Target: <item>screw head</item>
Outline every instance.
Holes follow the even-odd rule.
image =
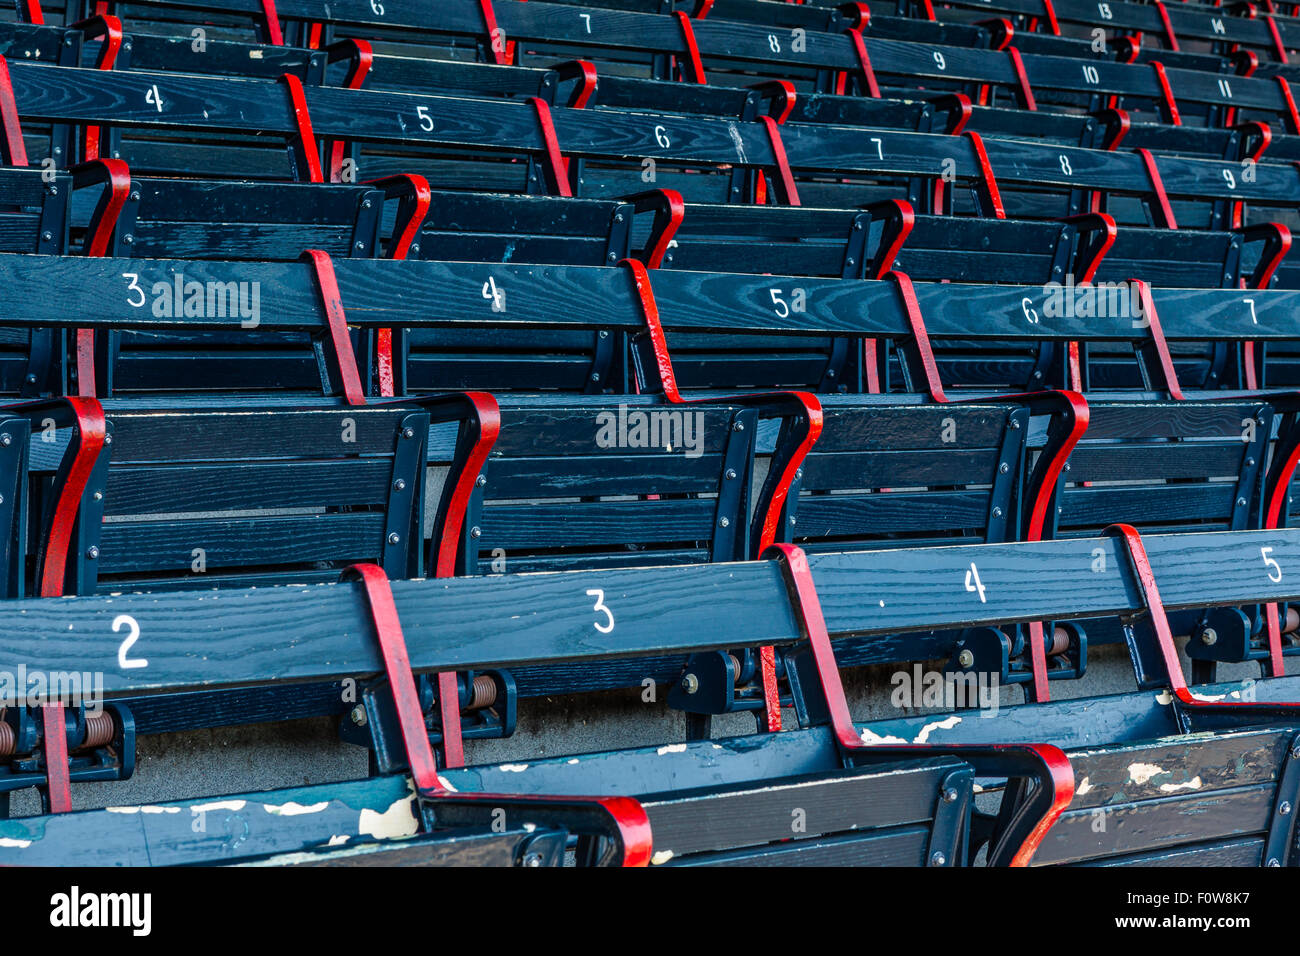
[[[358,726],[365,726],[368,720],[365,708],[361,705],[356,705],[351,710],[349,715],[352,722]]]
[[[1019,430],[1021,426],[1019,420],[1015,419],[1012,419],[1009,424],[1009,427],[1013,430]]]
[[[95,491],[92,496],[94,501],[99,501],[103,499],[103,493],[99,491]]]
[[[948,788],[944,790],[943,799],[946,803],[952,803],[956,802],[959,796],[958,791],[954,788]]]
[[[744,423],[739,421],[733,422],[733,431],[740,432],[744,430]]]
[[[387,536],[387,540],[389,544],[394,545],[400,543],[400,536],[397,532],[392,532]]]
[[[53,233],[47,230],[42,233],[42,237],[45,241],[49,241],[53,239]]]
[[[1242,507],[1246,506],[1247,502],[1244,497],[1238,497],[1236,500],[1236,504],[1238,507]]]
[[[130,201],[139,201],[141,197],[140,191],[133,191],[130,195]]]
[[[476,487],[484,487],[487,482],[486,477],[481,474],[476,477],[475,481]]]
[[[608,330],[600,330],[598,333],[598,338],[603,339],[607,338],[609,334]]]
[[[962,668],[970,668],[974,662],[974,655],[972,651],[968,649],[963,649],[958,656],[958,662]]]
[[[1276,868],[1281,866],[1280,861],[1276,858],[1271,858],[1267,861],[1266,866],[1270,868]]]
[[[129,244],[133,244],[134,239],[132,234],[127,234],[123,236],[124,243]]]
[[[1007,474],[1009,471],[1009,464],[1005,462],[999,464],[999,474]]]
[[[409,427],[403,429],[402,437],[408,439],[413,438],[415,433],[413,429]]]
[[[1284,816],[1291,814],[1292,807],[1291,803],[1284,801],[1279,805],[1278,810],[1279,814]]]
[[[98,547],[92,545],[87,549],[86,554],[87,558],[96,560],[99,555],[99,551]]]
[[[728,468],[725,472],[724,477],[728,480],[734,480],[737,476],[735,469]]]
[[[481,529],[477,526],[475,526],[470,529],[470,534],[472,538],[477,538],[481,537]]]
[[[12,436],[8,433],[2,433],[0,436],[0,445],[6,446],[6,447],[12,444]]]
[[[540,854],[536,853],[528,853],[524,856],[523,863],[524,866],[530,868],[540,868],[542,865],[542,858]]]
[[[1215,629],[1211,628],[1205,628],[1201,635],[1201,642],[1206,646],[1212,646],[1217,643],[1217,633]]]
[[[600,373],[593,372],[590,377],[592,382],[599,382],[601,378]]]
[[[394,490],[399,492],[404,490],[406,486],[406,483],[404,479],[399,478],[394,481],[393,486]]]
[[[1291,758],[1295,759],[1300,760],[1300,746],[1297,746],[1291,750],[1290,754]]]
[[[1003,513],[1001,507],[994,507],[992,514],[994,518],[1001,518]]]
[[[615,216],[615,221],[620,223],[624,221],[624,215],[621,213],[617,213]]]
[[[361,204],[363,209],[369,209],[372,205],[371,200],[367,199],[364,199]]]
[[[929,857],[929,865],[935,867],[941,867],[946,865],[947,861],[944,853],[937,851]]]
[[[365,243],[362,241],[357,241],[353,246],[358,250],[365,250]]]
[[[681,688],[687,695],[692,695],[698,692],[699,688],[699,681],[696,675],[692,673],[685,674],[681,681]]]
[[[113,441],[113,436],[110,434],[106,434],[103,441],[105,445],[111,445]]]

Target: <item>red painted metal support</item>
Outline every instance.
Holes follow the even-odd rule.
[[[541,162],[548,186],[555,196],[572,197],[572,192],[567,171],[567,162],[562,153],[558,141],[549,104],[539,97],[532,97],[528,100],[536,112],[543,145],[543,154]]]
[[[1136,151],[1142,160],[1152,187],[1152,195],[1153,203],[1152,210],[1157,226],[1172,229],[1178,228],[1175,216],[1166,192],[1156,159],[1148,149],[1141,148]]]
[[[279,78],[287,87],[297,132],[297,142],[294,147],[296,158],[295,176],[301,176],[305,168],[309,182],[320,183],[324,181],[319,152],[314,134],[304,89],[300,79],[296,76],[286,73]]]
[[[339,374],[340,384],[346,404],[353,406],[362,406],[366,404],[364,392],[333,264],[329,254],[321,250],[306,250],[300,258],[312,266],[318,290],[320,294],[327,327],[329,344]]]
[[[702,85],[707,85],[707,79],[695,35],[691,19],[686,13],[679,11],[674,14],[680,28],[686,52],[685,58],[678,57],[678,63],[684,81]]]

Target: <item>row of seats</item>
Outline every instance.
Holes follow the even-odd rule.
[[[156,1],[36,11],[0,28],[6,243],[0,387],[13,398],[0,425],[3,581],[17,615],[4,649],[25,667],[103,672],[113,704],[99,716],[72,702],[5,710],[0,794],[36,785],[47,813],[0,823],[12,862],[558,862],[761,863],[1296,862],[1293,833],[1268,814],[1299,786],[1289,659],[1300,653],[1287,519],[1300,438],[1292,385],[1298,373],[1290,228],[1300,201],[1300,126],[1286,71],[1212,55],[1036,37],[1009,21],[977,25],[875,17],[862,5],[481,2],[227,3]],[[317,818],[260,821],[251,842],[176,837],[205,801],[172,803],[143,830],[73,806],[73,783],[130,776],[136,734],[339,714],[343,737],[372,748],[372,780],[230,799],[334,807]],[[687,714],[687,744],[498,768],[466,767],[465,740],[512,733],[518,699],[649,683]],[[852,724],[837,668],[939,660],[954,679],[1022,685],[1029,703],[1001,721]],[[1088,643],[1127,645],[1139,688],[1168,687],[1107,702],[1126,718],[1089,737],[1049,683],[1085,678]],[[1259,663],[1263,701],[1213,705],[1188,690],[1173,638],[1188,636],[1192,684],[1216,681],[1220,664]],[[1117,761],[1176,756],[1208,789],[1113,779]],[[1158,823],[1146,838],[1089,829],[1097,809],[1122,802]],[[752,712],[759,736],[712,744],[712,717]],[[652,794],[634,782],[667,753],[679,786]],[[787,840],[794,795],[821,815],[809,839]]]

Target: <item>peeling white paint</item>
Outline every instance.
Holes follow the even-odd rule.
[[[686,751],[687,745],[683,743],[681,744],[676,744],[659,747],[657,750],[657,755],[664,755],[672,753],[681,753]]]
[[[25,840],[10,838],[0,837],[0,847],[11,848],[25,848],[31,846],[32,840]]]
[[[916,744],[923,744],[927,742],[930,735],[933,731],[943,729],[950,729],[954,727],[963,720],[959,717],[954,715],[947,718],[924,725],[917,737],[912,742]]]
[[[1227,694],[1209,695],[1193,694],[1194,699],[1201,701],[1212,702],[1216,702],[1224,700]]]
[[[882,737],[868,728],[863,728],[859,734],[864,743],[870,745],[893,744],[906,744],[909,742],[899,737],[891,736],[886,736]]]
[[[1180,784],[1163,784],[1159,786],[1160,791],[1167,793],[1174,792],[1181,790],[1200,790],[1203,784],[1199,774],[1190,781]]]
[[[330,802],[326,801],[310,805],[304,805],[291,801],[281,805],[264,805],[264,809],[271,814],[285,816],[293,816],[317,813],[321,812],[328,808]]]
[[[1089,777],[1085,776],[1076,789],[1076,795],[1080,796],[1085,795],[1093,789]]]
[[[1129,770],[1130,780],[1139,785],[1145,785],[1152,777],[1166,772],[1157,765],[1137,762],[1129,766]]]
[[[1166,689],[1158,693],[1155,698],[1157,703],[1163,706],[1166,706],[1172,703],[1173,699],[1172,693]]]
[[[140,806],[114,807],[107,807],[104,809],[108,812],[126,814],[151,814],[180,813],[182,808],[176,807],[164,807],[148,805]]]
[[[337,834],[331,836],[326,846],[335,846],[342,845],[348,842],[350,838],[350,836],[346,834]]]
[[[576,765],[580,763],[580,760],[577,758],[573,758],[565,762],[568,765]]]
[[[652,856],[651,861],[651,865],[661,865],[667,862],[673,858],[674,852],[670,850],[656,851]]]
[[[199,814],[224,810],[235,812],[243,810],[246,805],[246,801],[242,800],[228,800],[195,805],[191,805],[189,809],[192,813]]]
[[[359,835],[367,835],[380,839],[408,836],[418,832],[418,822],[414,813],[414,794],[396,801],[385,811],[381,813],[367,808],[361,810],[357,827]]]
[[[529,765],[525,763],[523,764],[503,764],[498,767],[501,772],[510,772],[517,773],[526,771]]]
[[[439,783],[446,791],[455,793],[459,791],[444,777],[438,774],[437,779]]]

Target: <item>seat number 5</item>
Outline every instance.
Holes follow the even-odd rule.
[[[1278,561],[1270,556],[1274,549],[1271,547],[1261,547],[1261,555],[1264,562],[1269,570],[1268,575],[1270,580],[1275,583],[1279,583],[1283,580],[1283,575]]]

